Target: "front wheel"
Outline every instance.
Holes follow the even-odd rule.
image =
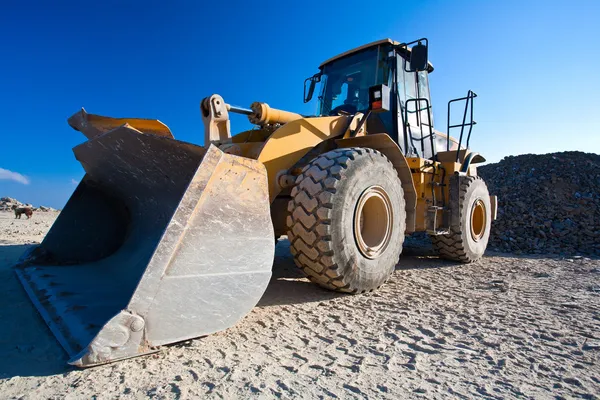
[[[375,289],[384,283],[393,272],[402,249],[406,221],[405,202],[401,183],[396,171],[389,160],[380,152],[367,148],[348,148],[330,151],[316,158],[304,168],[291,193],[292,197],[288,207],[289,215],[287,219],[288,233],[295,262],[312,281],[328,289],[345,292],[359,293]]]

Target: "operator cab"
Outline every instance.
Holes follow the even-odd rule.
[[[387,133],[400,147],[407,157],[433,158],[436,153],[436,148],[445,150],[456,149],[457,145],[453,140],[448,147],[448,136],[434,131],[428,77],[434,67],[427,61],[427,38],[406,44],[384,39],[360,47],[341,54],[322,63],[319,72],[305,81],[305,103],[311,100],[317,82],[321,83],[318,101],[317,116],[330,116],[361,113],[367,115],[367,133]],[[390,88],[389,110],[384,112],[370,113],[369,89],[378,85],[384,85]],[[415,43],[413,48],[408,46]]]

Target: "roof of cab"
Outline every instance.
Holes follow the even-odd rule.
[[[382,44],[389,43],[393,45],[399,45],[401,42],[394,41],[388,38],[369,43],[353,49],[349,50],[331,58],[322,63],[319,67],[320,68],[331,62],[347,56],[362,50]],[[428,72],[432,72],[434,69],[432,64],[428,61]],[[406,49],[410,52],[412,50],[409,48]]]

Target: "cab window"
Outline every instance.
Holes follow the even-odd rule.
[[[417,98],[416,81],[415,73],[406,71],[410,69],[410,62],[401,56],[398,56],[398,64],[397,68],[398,72],[398,91],[400,99],[400,105],[402,114],[401,118],[404,118],[404,114],[407,106],[407,100],[409,100]],[[417,126],[417,119],[415,105],[414,101],[413,102],[408,103],[408,123],[413,126]]]
[[[420,122],[433,127],[433,115],[431,111],[431,102],[429,89],[428,78],[428,71],[418,71],[418,97],[423,99],[423,98],[428,100],[427,102],[421,101],[419,105],[420,117]],[[431,121],[428,120],[428,116],[427,107],[430,109],[429,114]]]
[[[407,72],[410,68],[410,61],[406,60],[400,55],[398,58],[398,91],[400,99],[400,104],[403,118],[408,106],[408,123],[412,126],[418,126],[419,123],[429,124],[427,113],[427,102],[423,101],[411,101],[407,103],[408,100],[413,100],[418,98],[429,100],[429,107],[431,107],[430,100],[428,80],[428,75],[427,71],[421,71],[417,73],[413,72]]]

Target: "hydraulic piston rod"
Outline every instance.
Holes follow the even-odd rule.
[[[246,115],[250,115],[254,113],[254,111],[250,109],[241,107],[235,106],[228,104],[226,104],[227,110],[231,112]]]
[[[260,102],[255,102],[251,104],[250,108],[244,108],[225,103],[222,97],[215,94],[202,100],[200,108],[205,126],[205,143],[226,140],[231,138],[228,112],[246,115],[251,123],[257,125],[268,125],[285,124],[289,122],[303,118],[300,114],[272,108],[268,104]]]
[[[257,125],[276,124],[284,124],[288,122],[302,118],[300,114],[272,108],[268,104],[260,102],[253,102],[250,109],[226,104],[226,109],[230,112],[246,115],[249,117],[250,122]]]

